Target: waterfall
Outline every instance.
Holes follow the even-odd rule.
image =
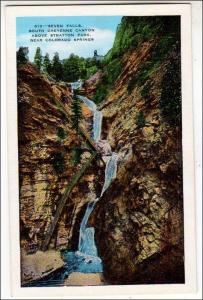
[[[97,257],[98,255],[96,246],[94,242],[94,227],[86,228],[87,222],[91,213],[93,210],[98,199],[96,199],[88,203],[86,211],[82,221],[80,227],[79,247],[79,252],[84,253],[84,254]]]
[[[100,140],[101,136],[102,118],[102,112],[98,110],[96,104],[94,102],[83,96],[78,96],[78,98],[84,102],[92,112],[93,114],[93,138],[97,143]]]
[[[101,192],[100,197],[93,200],[88,203],[85,214],[82,220],[80,227],[80,233],[79,240],[78,253],[88,256],[92,257],[101,260],[98,256],[97,250],[94,239],[94,234],[95,232],[93,227],[87,227],[87,223],[90,216],[97,202],[109,186],[114,178],[116,178],[117,166],[118,156],[114,151],[108,158],[106,163],[105,172],[105,181]],[[98,110],[96,105],[94,102],[83,96],[78,96],[80,100],[82,100],[89,108],[93,113],[93,138],[97,143],[100,139],[101,134],[102,118],[102,112]]]
[[[81,80],[77,80],[79,81],[69,83],[71,86],[71,90],[73,94],[74,90],[76,90],[82,87],[83,83]]]
[[[100,198],[103,194],[107,189],[110,185],[112,181],[112,180],[116,178],[117,168],[118,155],[114,152],[113,152],[111,156],[108,159],[107,164],[106,162],[105,175],[105,181],[102,190]]]
[[[101,134],[102,116],[103,118],[102,113],[102,112],[97,110],[94,112],[93,123],[93,138],[97,143],[100,140]]]
[[[86,227],[89,217],[95,206],[95,205],[100,198],[107,189],[114,178],[116,178],[117,166],[118,155],[117,154],[113,152],[111,156],[108,159],[105,170],[105,180],[100,197],[88,203],[85,214],[81,223],[80,228],[79,246],[78,248],[79,252],[92,256],[97,256],[97,249],[94,240],[94,228],[92,227],[88,228]]]

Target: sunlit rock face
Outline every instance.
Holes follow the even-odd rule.
[[[87,97],[93,99],[94,95],[95,90],[96,92],[97,86],[103,75],[101,71],[99,71],[96,73],[87,80],[85,81],[84,85],[85,89],[85,93]]]
[[[146,80],[142,85],[136,82],[129,88],[129,83],[144,63],[151,57],[154,50],[153,42],[143,42],[137,49],[128,51],[122,57],[123,67],[122,72],[117,78],[106,98],[100,105],[103,115],[103,128],[112,150],[119,154],[119,158],[117,177],[98,203],[89,222],[95,227],[96,242],[99,254],[103,262],[105,280],[110,283],[115,284],[175,283],[184,283],[183,198],[182,173],[182,136],[180,123],[175,125],[170,123],[163,115],[160,104],[164,77],[168,66],[171,62],[171,58],[180,62],[178,51],[169,55],[160,61],[149,76],[147,81],[150,87],[144,95],[143,91]],[[138,118],[139,112],[143,112],[144,120]]]
[[[40,249],[49,224],[55,214],[60,199],[72,177],[90,157],[90,153],[83,144],[83,140],[76,133],[72,128],[70,122],[66,119],[61,111],[55,103],[54,99],[61,100],[62,95],[66,97],[64,105],[68,113],[70,113],[71,97],[71,92],[69,88],[48,80],[45,75],[40,74],[31,63],[23,66],[18,67],[18,126],[19,148],[19,190],[20,212],[21,248],[26,252],[34,252]],[[79,233],[79,228],[85,204],[97,194],[97,190],[101,190],[102,186],[101,169],[90,166],[78,184],[73,190],[70,197],[69,197],[51,241],[49,248],[63,249],[68,247],[77,249]],[[85,150],[82,153],[80,163],[76,165],[73,161],[73,147],[79,147]],[[84,113],[84,127],[90,117]],[[92,184],[97,177],[96,184]],[[98,181],[99,172],[101,174]]]
[[[96,143],[96,147],[99,153],[101,153],[102,156],[107,156],[111,155],[112,151],[111,152],[111,148],[108,141],[106,140],[101,140]]]
[[[153,39],[144,40],[126,50],[119,59],[123,67],[108,87],[108,94],[96,108],[103,114],[102,128],[99,128],[95,146],[105,162],[109,162],[109,156],[116,152],[117,174],[95,206],[87,225],[95,228],[95,239],[98,255],[102,259],[105,282],[113,284],[184,283],[183,207],[182,166],[182,136],[180,124],[171,124],[161,110],[161,99],[165,74],[172,61],[181,61],[177,50],[166,46],[166,38],[162,42],[169,51],[164,58],[157,52],[157,44],[162,37],[158,36]],[[29,65],[18,69],[19,140],[20,196],[21,244],[26,253],[40,248],[49,223],[53,218],[60,198],[72,177],[90,157],[90,151],[73,130],[53,101],[55,96],[59,101],[62,93],[67,96],[65,106],[70,113],[71,94],[70,90],[46,79],[33,66]],[[78,250],[79,230],[88,203],[100,195],[104,184],[104,170],[96,160],[72,191],[71,195],[68,199],[50,244],[50,248]],[[98,72],[84,84],[85,97],[93,99],[104,74]],[[82,104],[84,120],[81,125],[87,129],[91,126],[93,115],[92,111]],[[72,144],[84,150],[81,156],[81,162],[77,165],[72,164]],[[63,128],[67,136],[62,139],[57,128]],[[108,67],[114,67],[115,55]],[[154,56],[159,59],[156,63],[150,58]],[[147,72],[138,75],[142,69]],[[175,112],[169,109],[169,116]],[[170,81],[175,77],[173,72]],[[147,76],[143,82],[143,76]],[[33,248],[29,249],[30,244]]]

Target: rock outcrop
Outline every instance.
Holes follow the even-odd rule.
[[[81,167],[84,162],[88,160],[91,154],[84,140],[71,127],[70,120],[61,110],[59,105],[55,100],[61,101],[70,115],[71,95],[70,89],[64,85],[50,81],[31,64],[27,64],[18,67],[18,117],[19,155],[19,183],[21,235],[21,248],[28,253],[33,253],[40,249],[50,222],[53,218],[57,208],[57,205],[72,177]],[[77,249],[79,231],[79,225],[84,207],[90,198],[95,197],[96,189],[100,188],[100,183],[93,185],[94,180],[102,169],[98,166],[96,173],[94,167],[90,166],[67,200],[65,207],[50,244],[50,248],[60,249],[69,247],[70,248]],[[78,148],[82,149],[81,160],[77,162],[76,152]],[[84,116],[88,121],[91,114],[84,107]]]
[[[98,203],[89,223],[96,227],[96,241],[99,253],[104,265],[104,276],[106,281],[113,284],[177,283],[184,283],[184,254],[183,231],[183,198],[182,175],[182,145],[181,124],[172,119],[173,111],[168,109],[168,115],[163,113],[163,99],[164,89],[168,89],[167,95],[171,94],[169,88],[175,89],[172,79],[165,83],[170,67],[176,65],[180,76],[180,59],[178,47],[172,47],[168,49],[167,54],[154,64],[153,58],[157,53],[160,41],[153,40],[146,42],[141,42],[136,49],[127,51],[122,57],[122,71],[111,88],[106,99],[100,105],[103,114],[105,137],[110,143],[112,150],[119,154],[120,160],[116,179],[105,193]],[[140,70],[145,69],[151,63],[153,67],[143,81],[144,74]],[[176,101],[175,97],[170,101]]]
[[[64,265],[65,264],[61,257],[59,252],[52,250],[50,250],[45,252],[37,251],[36,253],[28,255],[23,251],[21,253],[21,266],[22,264],[21,273],[21,284],[23,285],[31,283],[31,282],[39,280],[58,270],[60,270]]]
[[[85,92],[87,96],[95,100],[103,114],[102,139],[95,145],[103,155],[108,155],[112,151],[119,155],[117,177],[97,203],[88,224],[95,227],[95,237],[99,255],[103,262],[105,284],[120,284],[184,283],[184,234],[183,217],[182,150],[180,63],[180,19],[176,17],[124,17],[117,32],[114,46],[102,62],[102,71],[86,81]],[[85,142],[71,127],[70,120],[60,108],[59,102],[63,103],[69,116],[71,111],[72,94],[66,85],[48,80],[45,75],[41,74],[30,64],[18,67],[19,173],[21,237],[21,248],[26,254],[35,252],[40,249],[49,224],[53,218],[62,194],[73,176],[89,158],[91,154]],[[67,202],[51,241],[50,249],[66,249],[77,250],[80,224],[88,202],[100,195],[104,178],[104,169],[96,160],[93,166],[89,167],[86,173],[74,188]],[[92,115],[88,108],[83,105],[83,128],[90,129]],[[79,281],[88,284],[92,280],[96,283],[103,284],[98,275],[91,277],[80,275]],[[67,284],[75,284],[77,273],[67,279]],[[78,149],[82,150],[78,161]]]

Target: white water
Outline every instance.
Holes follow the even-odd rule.
[[[70,83],[72,92],[75,90],[76,90],[82,87],[83,83],[81,80],[78,80],[78,81]]]
[[[118,155],[114,151],[110,156],[105,157],[106,164],[105,173],[105,181],[99,198],[97,198],[89,202],[87,206],[86,211],[81,223],[80,228],[79,242],[77,256],[83,256],[87,259],[87,263],[91,261],[97,264],[102,262],[98,256],[97,249],[95,244],[94,235],[95,231],[93,227],[87,227],[87,223],[90,216],[94,208],[96,203],[98,202],[100,198],[107,189],[111,183],[114,178],[116,178],[117,168]],[[92,111],[93,115],[93,138],[95,142],[99,142],[101,139],[102,117],[103,118],[102,112],[98,110],[96,104],[92,101],[86,97],[80,95],[76,96]],[[71,83],[72,92],[73,91],[81,87],[82,85],[81,81]]]
[[[85,214],[81,223],[80,228],[79,244],[78,248],[79,254],[83,254],[87,257],[91,257],[91,261],[96,258],[96,259],[101,260],[98,256],[97,250],[94,239],[94,234],[95,232],[93,227],[87,227],[87,224],[89,217],[93,210],[97,202],[109,186],[114,178],[116,178],[117,167],[118,155],[113,152],[107,159],[105,171],[105,181],[99,198],[97,198],[92,201],[88,203]],[[93,121],[93,137],[96,142],[100,141],[101,136],[102,118],[102,112],[98,111],[95,103],[87,98],[83,96],[78,96],[80,100],[84,102],[94,114]]]
[[[98,202],[100,198],[110,185],[113,179],[116,178],[117,166],[118,155],[116,153],[112,153],[112,156],[109,157],[107,163],[106,162],[105,175],[105,182],[103,186],[102,191],[99,198],[97,198],[92,201],[88,203],[85,214],[81,223],[80,228],[79,245],[78,249],[80,253],[91,256],[96,257],[98,256],[97,249],[94,240],[94,234],[95,232],[93,227],[87,227],[86,228],[89,217],[92,212],[94,208],[96,203]]]
[[[87,228],[86,227],[89,217],[94,208],[96,203],[98,200],[99,199],[92,200],[94,201],[89,202],[84,216],[80,226],[80,230],[79,245],[78,249],[80,253],[82,253],[90,256],[97,257],[98,255],[96,246],[94,242],[94,229],[93,227]]]
[[[112,180],[116,178],[117,168],[118,155],[114,152],[113,152],[111,156],[108,159],[106,164],[105,173],[105,180],[100,197],[101,197],[106,190],[107,190],[110,185],[112,181]]]
[[[102,112],[98,110],[96,104],[94,102],[83,96],[78,96],[78,98],[84,102],[92,112],[93,114],[93,139],[97,142],[101,139],[101,135],[102,119]]]

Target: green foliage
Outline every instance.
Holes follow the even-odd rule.
[[[142,88],[140,93],[143,99],[146,101],[150,99],[150,95],[151,83],[149,82],[147,82]]]
[[[80,78],[84,78],[86,75],[86,63],[85,59],[73,54],[71,54],[68,59],[64,59],[63,64],[63,80],[69,82],[77,81]]]
[[[28,61],[29,60],[28,57],[29,50],[28,47],[20,47],[18,51],[17,52],[17,63],[18,65],[22,64],[26,64]]]
[[[82,112],[81,108],[80,101],[77,96],[74,95],[73,98],[71,105],[71,120],[72,126],[78,133],[79,128],[79,124],[81,119],[82,119]]]
[[[123,65],[122,64],[121,60],[119,59],[115,59],[110,63],[109,64],[107,69],[108,83],[109,85],[113,85],[115,81],[120,74],[122,70]]]
[[[49,54],[47,52],[43,60],[43,69],[47,74],[51,74],[52,72],[52,67],[51,62],[49,58]]]
[[[135,48],[142,42],[151,40],[158,36],[159,36],[166,32],[169,32],[169,23],[175,22],[178,29],[179,17],[175,18],[161,17],[123,17],[117,29],[116,37],[114,43],[113,47],[107,54],[105,58],[105,62],[107,63],[113,59],[121,57],[127,50]]]
[[[120,74],[122,70],[122,63],[120,59],[115,59],[109,63],[104,69],[105,74],[102,79],[100,83],[97,87],[97,89],[94,98],[95,103],[98,104],[105,100],[108,94],[108,90],[113,86],[117,78]]]
[[[96,92],[94,96],[94,102],[97,104],[101,103],[104,99],[105,100],[108,93],[108,87],[104,84],[100,84],[98,87]]]
[[[123,66],[122,59],[124,53],[129,50],[138,47],[142,42],[160,38],[158,39],[152,51],[151,55],[146,62],[140,64],[140,66],[128,84],[128,91],[130,94],[136,86],[140,87],[145,84],[152,74],[154,73],[173,46],[175,44],[180,40],[180,17],[161,17],[123,17],[121,22],[118,26],[116,36],[113,47],[107,54],[104,59],[102,67],[105,74],[105,78],[101,80],[100,84],[98,85],[95,97],[95,102],[98,103],[105,99],[108,94],[108,90],[112,88],[113,85],[122,71]],[[145,99],[147,98],[147,85],[142,92]]]
[[[136,116],[136,124],[138,128],[139,129],[143,128],[146,124],[145,118],[143,112],[141,111],[142,112],[138,112]]]
[[[57,130],[57,134],[58,138],[62,140],[66,138],[66,134],[63,128],[62,127],[58,127]]]
[[[151,55],[148,60],[141,64],[133,78],[129,81],[128,87],[128,91],[131,93],[135,86],[136,86],[140,87],[145,84],[146,81],[149,80],[150,76],[154,73],[163,61],[167,56],[170,50],[171,51],[176,47],[177,49],[178,45],[178,41],[174,40],[175,39],[170,36],[165,36],[159,39],[159,41],[154,48]]]
[[[37,47],[36,52],[34,58],[34,63],[38,70],[41,70],[42,64],[42,55],[40,47]]]
[[[53,155],[52,159],[52,163],[53,167],[57,174],[58,173],[63,173],[64,169],[65,169],[65,165],[64,154],[61,152],[55,152]]]
[[[63,76],[63,69],[62,64],[60,60],[58,52],[57,51],[54,55],[52,62],[52,74],[57,81],[61,80]]]
[[[87,79],[94,75],[98,70],[97,66],[95,65],[93,66],[92,66],[88,68],[87,69],[86,77]]]
[[[135,87],[137,82],[137,77],[136,76],[134,77],[129,80],[127,89],[129,93],[131,93]]]
[[[159,61],[154,60],[153,57],[141,65],[141,67],[139,68],[134,76],[129,82],[128,85],[128,92],[132,92],[132,91],[136,85],[137,86],[140,87],[145,84],[145,83],[150,77],[153,73],[159,66],[161,62],[161,61],[157,60]]]
[[[145,41],[146,41],[150,40],[154,38],[156,30],[155,32],[154,28],[151,27],[151,24],[146,24],[148,25],[143,26],[141,33],[142,33],[143,39]]]
[[[161,88],[161,92],[160,107],[162,115],[170,124],[175,126],[181,124],[181,76],[180,55],[179,57],[171,59],[170,63],[168,64],[167,69],[162,81]]]
[[[87,79],[93,75],[101,68],[102,68],[102,62],[98,61],[97,60],[93,58],[89,58],[85,59],[82,57],[76,56],[78,55],[71,54],[68,58],[63,60],[63,80],[67,82],[73,82],[78,80],[79,79]]]
[[[146,62],[142,62],[136,73],[129,82],[128,89],[129,94],[136,86],[140,87],[145,84],[145,83],[156,70],[162,62],[165,57],[171,52],[174,46],[180,47],[180,16],[156,16],[154,17],[123,17],[121,23],[118,27],[113,47],[105,56],[104,61],[105,71],[109,70],[108,76],[114,76],[108,80],[113,83],[117,78],[122,69],[122,58],[124,53],[129,50],[137,48],[142,42],[153,40],[157,41],[152,51],[151,55]],[[117,64],[117,60],[120,64],[121,68],[115,71],[110,69],[111,65]],[[109,84],[108,88],[112,86]]]
[[[71,154],[71,160],[73,165],[76,165],[80,163],[81,159],[82,152],[83,152],[81,148],[77,147],[73,147]]]

